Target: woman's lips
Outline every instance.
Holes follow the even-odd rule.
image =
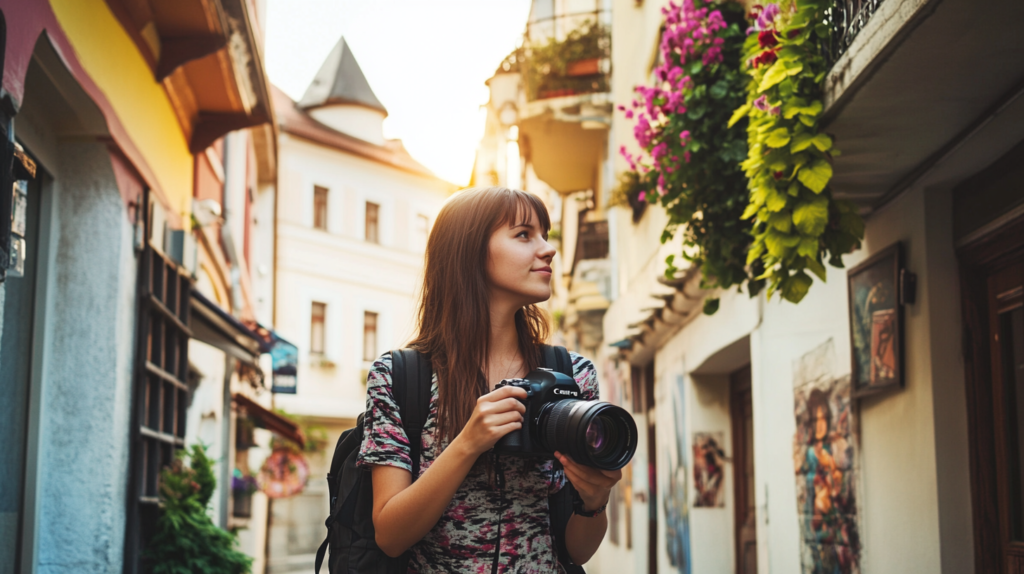
[[[543,268],[533,269],[530,271],[534,272],[543,273],[549,275],[551,275],[552,272],[550,267],[541,267]]]

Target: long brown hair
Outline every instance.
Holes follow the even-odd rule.
[[[500,187],[466,189],[452,196],[441,209],[427,242],[424,277],[418,313],[418,334],[409,346],[429,355],[438,377],[438,439],[453,440],[468,422],[478,397],[490,390],[480,370],[488,359],[490,332],[489,291],[486,274],[489,240],[500,225],[514,226],[529,221],[535,213],[544,234],[551,228],[546,206],[538,197],[527,192]],[[538,346],[547,339],[549,327],[546,315],[536,305],[527,305],[515,313],[515,321],[520,351],[528,370],[538,368],[540,361]]]

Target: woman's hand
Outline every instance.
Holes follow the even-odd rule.
[[[622,479],[622,470],[602,470],[578,464],[567,456],[559,452],[555,452],[556,458],[562,463],[566,476],[578,492],[583,502],[584,510],[589,512],[597,510],[608,503],[612,487]]]
[[[526,407],[521,401],[527,398],[526,390],[516,387],[506,386],[481,396],[477,399],[477,403],[468,422],[456,439],[473,455],[478,456],[491,448],[503,436],[522,427]]]

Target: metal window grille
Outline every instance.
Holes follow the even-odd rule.
[[[150,568],[143,559],[145,549],[155,530],[159,514],[158,481],[160,471],[173,461],[177,450],[184,447],[186,413],[189,397],[188,342],[192,335],[188,326],[192,283],[190,274],[148,240],[142,250],[139,262],[139,277],[138,346],[135,375],[131,475],[126,542],[125,573],[147,572]],[[144,237],[150,237],[152,214],[147,213]],[[149,205],[148,194],[142,205]]]
[[[314,186],[314,210],[313,224],[314,228],[322,230],[327,230],[327,214],[328,188],[320,186]]]
[[[323,354],[325,349],[325,326],[326,304],[318,302],[313,302],[311,308],[311,327],[310,352],[314,354]]]
[[[379,243],[379,205],[371,202],[366,202],[365,227],[365,241],[373,243]]]
[[[364,328],[363,361],[374,361],[377,356],[377,329],[378,313],[368,311],[364,313]]]

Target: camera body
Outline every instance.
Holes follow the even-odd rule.
[[[512,386],[524,389],[527,393],[527,398],[521,401],[526,408],[522,427],[505,435],[494,445],[495,453],[517,456],[535,456],[553,458],[554,449],[549,449],[542,443],[540,419],[547,405],[565,400],[581,400],[581,390],[574,380],[562,373],[542,368],[531,372],[525,378],[504,380],[496,385],[495,390],[507,386]]]

